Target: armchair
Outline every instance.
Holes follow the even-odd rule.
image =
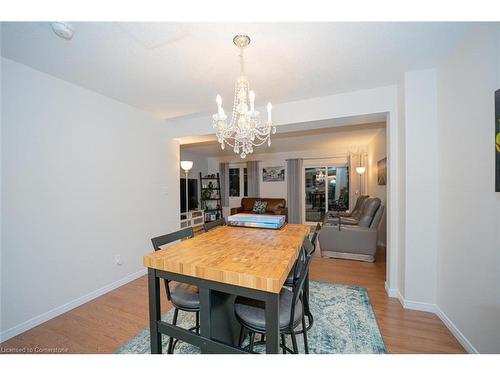
[[[360,195],[357,200],[354,209],[350,212],[339,212],[329,211],[325,217],[325,223],[331,223],[338,224],[339,218],[341,216],[341,220],[344,224],[357,225],[362,213],[366,199],[370,197],[367,195]]]
[[[340,223],[325,223],[320,231],[319,238],[320,246],[322,255],[329,257],[358,260],[371,262],[375,262],[375,257],[377,246],[377,230],[383,215],[384,207],[378,198],[368,198],[365,204],[365,208],[359,221],[359,225],[343,225],[344,218],[340,218]]]

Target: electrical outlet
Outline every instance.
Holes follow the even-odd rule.
[[[121,266],[123,263],[120,255],[115,255],[115,263],[116,265]]]

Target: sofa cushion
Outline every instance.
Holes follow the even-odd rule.
[[[363,204],[363,210],[360,218],[358,224],[361,227],[369,227],[374,217],[376,212],[381,204],[381,200],[378,198],[367,198]]]
[[[242,198],[241,202],[241,206],[243,209],[243,211],[247,211],[248,212],[252,211],[255,203],[255,201],[260,200],[257,198]]]
[[[253,213],[258,214],[263,214],[266,212],[267,202],[258,200],[259,201],[255,201],[252,211]]]
[[[360,195],[357,200],[354,208],[351,213],[350,217],[357,218],[359,219],[364,201],[370,196],[366,195]]]
[[[267,203],[267,211],[276,211],[285,208],[286,204],[286,200],[285,199],[271,198],[265,198],[261,200],[268,202]]]
[[[363,197],[361,200],[361,202],[357,210],[353,210],[353,211],[350,217],[354,219],[359,221],[362,216],[367,203],[367,201],[371,198],[368,196],[362,196],[359,198]]]

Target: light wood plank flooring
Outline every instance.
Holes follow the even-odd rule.
[[[0,345],[0,353],[10,349],[37,348],[42,351],[54,348],[59,348],[68,353],[112,353],[132,338],[148,325],[147,278],[142,277],[11,339]],[[311,279],[321,281],[362,286],[367,288],[384,341],[390,353],[464,353],[465,351],[435,314],[403,309],[398,300],[387,297],[384,289],[385,273],[385,262],[382,248],[376,262],[372,263],[322,258],[316,255],[311,266]],[[166,311],[170,306],[162,293],[162,310]]]

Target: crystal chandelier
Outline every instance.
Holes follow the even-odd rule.
[[[233,148],[234,153],[240,153],[241,158],[245,158],[249,154],[253,152],[253,147],[262,145],[267,142],[268,146],[272,145],[270,135],[276,133],[276,128],[272,121],[271,115],[272,107],[271,103],[267,103],[267,122],[261,122],[260,117],[260,113],[254,109],[255,97],[255,93],[250,89],[249,82],[244,73],[244,62],[243,51],[250,43],[250,38],[246,35],[237,35],[233,38],[233,42],[240,50],[240,62],[241,72],[239,77],[236,81],[232,114],[229,122],[222,106],[222,99],[220,95],[217,95],[216,101],[218,109],[217,113],[213,115],[213,126],[216,131],[216,136],[223,150],[226,144]]]

